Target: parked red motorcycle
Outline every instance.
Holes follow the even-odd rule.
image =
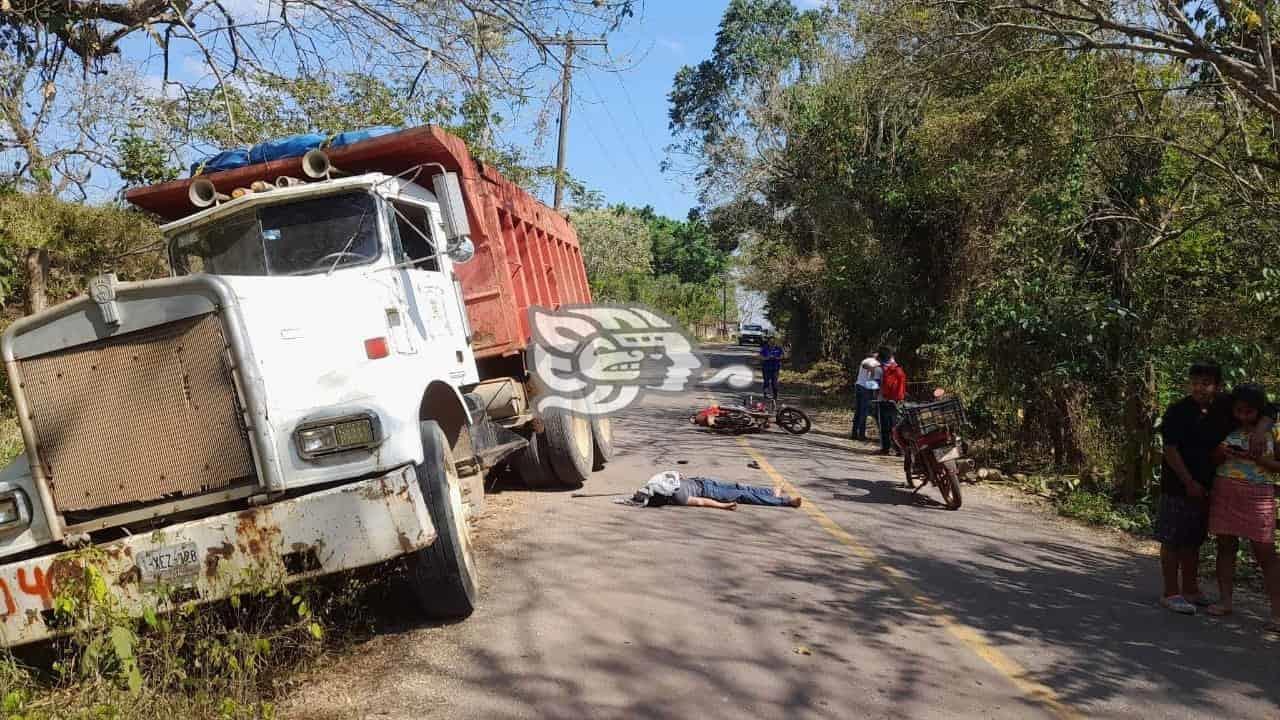
[[[958,398],[942,396],[935,401],[922,403],[904,403],[900,405],[901,422],[893,429],[893,439],[896,446],[902,450],[907,487],[913,488],[913,495],[931,483],[938,489],[948,510],[958,510],[962,504],[960,475],[967,462],[964,456],[964,445],[960,434],[965,423],[963,407]]]

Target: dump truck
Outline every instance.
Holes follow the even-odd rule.
[[[85,295],[14,322],[0,342],[26,451],[0,474],[0,627],[4,646],[18,646],[67,632],[76,624],[55,611],[55,599],[92,563],[119,607],[140,612],[223,599],[253,583],[288,583],[394,561],[403,562],[415,609],[431,618],[468,616],[477,601],[477,569],[471,554],[471,522],[483,504],[486,480],[505,467],[534,487],[578,486],[612,456],[612,428],[585,408],[535,409],[540,386],[526,364],[530,309],[587,304],[592,300],[576,235],[569,221],[469,154],[463,141],[436,127],[417,127],[297,155],[271,157],[126,193],[127,201],[162,218],[172,277],[123,283],[110,274],[92,278]]]

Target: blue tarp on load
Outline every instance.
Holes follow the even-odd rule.
[[[248,149],[241,148],[224,151],[191,165],[192,176],[239,168],[248,165],[301,156],[313,148],[341,147],[396,132],[401,128],[390,126],[375,126],[362,129],[346,131],[331,135],[320,133],[308,133],[270,140],[256,145]]]
[[[310,150],[321,147],[329,136],[323,133],[308,133],[265,141],[252,147],[249,152],[249,163],[254,164],[292,157],[300,157]]]
[[[396,132],[400,130],[397,126],[377,126],[356,130],[343,132],[335,135],[328,145],[334,147],[341,147]]]
[[[236,149],[223,151],[193,164],[190,169],[193,176],[243,167],[248,164],[249,150],[245,148]]]

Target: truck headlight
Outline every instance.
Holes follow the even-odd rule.
[[[24,491],[19,488],[0,492],[0,531],[22,528],[30,525],[31,519],[30,508]]]
[[[334,418],[304,422],[295,432],[295,442],[300,455],[308,459],[334,453],[375,446],[381,442],[381,429],[377,416],[372,413],[361,413]]]

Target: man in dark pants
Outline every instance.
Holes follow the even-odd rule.
[[[800,498],[776,494],[772,488],[725,482],[713,478],[699,477],[689,477],[674,471],[666,471],[657,475],[632,496],[632,503],[648,507],[658,507],[666,505],[705,507],[735,511],[738,504],[799,507],[802,502]]]
[[[879,357],[883,373],[877,406],[881,448],[880,453],[887,455],[893,450],[892,432],[897,420],[898,403],[905,401],[907,381],[905,372],[897,362],[891,349],[882,348]]]
[[[763,393],[766,397],[770,396],[777,400],[778,394],[778,378],[782,364],[783,352],[782,348],[774,344],[771,338],[766,335],[762,340],[762,344],[760,354],[762,361],[761,365],[763,378]]]
[[[1211,604],[1201,591],[1198,582],[1199,550],[1207,536],[1210,493],[1216,470],[1212,457],[1213,452],[1235,426],[1230,396],[1222,392],[1222,372],[1217,364],[1196,363],[1188,371],[1189,395],[1166,410],[1160,428],[1164,444],[1164,459],[1161,476],[1161,499],[1154,537],[1161,543],[1160,553],[1163,589],[1159,604],[1174,612],[1193,615],[1198,607]],[[1273,423],[1276,409],[1272,406],[1258,424],[1258,429],[1251,441],[1251,452],[1261,454]]]

